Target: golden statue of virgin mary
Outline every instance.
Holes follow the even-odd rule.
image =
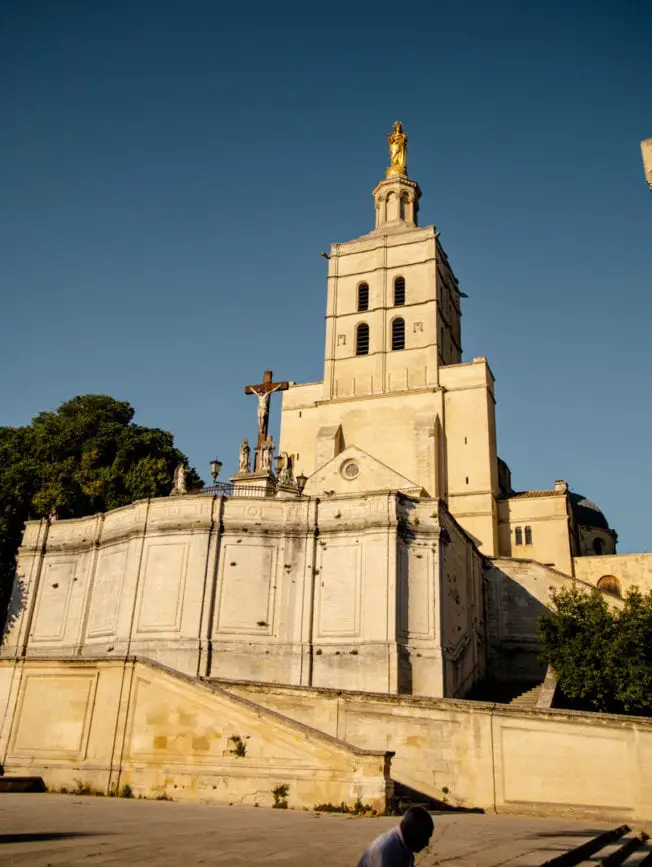
[[[398,175],[407,176],[407,136],[404,132],[402,123],[397,121],[393,126],[393,132],[388,135],[388,140],[390,156],[390,165],[386,171],[386,177],[390,177]]]

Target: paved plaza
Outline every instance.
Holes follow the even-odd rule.
[[[273,865],[280,867],[311,867],[322,864],[331,867],[354,867],[364,847],[376,836],[394,825],[397,818],[364,818],[247,807],[234,807],[187,803],[113,799],[44,794],[40,795],[0,794],[0,864],[32,865],[36,867],[58,867],[62,865],[159,865],[187,867],[194,864]],[[429,851],[417,856],[418,867],[445,864],[449,867],[496,867],[513,861],[514,867],[533,867],[560,851],[571,848],[610,825],[598,822],[548,818],[544,819],[457,813],[435,815],[435,834]]]

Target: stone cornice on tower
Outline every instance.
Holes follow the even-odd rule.
[[[418,214],[421,191],[418,184],[405,176],[396,175],[379,181],[373,191],[376,215],[375,230],[385,232],[392,229],[418,228]]]

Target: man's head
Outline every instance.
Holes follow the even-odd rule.
[[[434,823],[429,813],[421,807],[410,807],[404,815],[400,823],[400,828],[406,847],[413,852],[419,852],[427,846],[434,829]]]

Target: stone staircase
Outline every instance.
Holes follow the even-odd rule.
[[[540,683],[525,691],[510,700],[509,705],[521,708],[534,709],[536,708],[541,692],[543,684]]]
[[[628,825],[622,825],[593,837],[574,848],[562,852],[553,858],[548,858],[549,850],[531,851],[518,858],[509,861],[507,867],[574,867],[652,867],[652,848],[647,833],[643,831],[634,832]]]

